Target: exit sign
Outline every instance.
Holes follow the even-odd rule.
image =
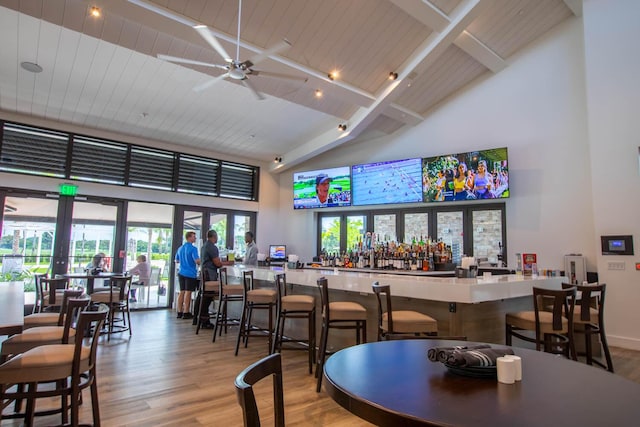
[[[76,185],[64,183],[59,185],[59,194],[63,196],[76,196],[78,187],[77,185]]]

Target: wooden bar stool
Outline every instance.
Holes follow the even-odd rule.
[[[268,340],[268,352],[270,355],[273,344],[273,310],[276,306],[277,294],[277,290],[264,288],[258,289],[254,289],[254,284],[253,271],[243,271],[243,307],[242,312],[236,345],[235,354],[237,356],[241,339],[244,343],[246,349],[250,336],[255,336],[266,337]],[[268,329],[262,328],[252,324],[253,310],[268,310]]]
[[[573,323],[576,294],[576,288],[572,287],[568,289],[554,290],[533,287],[533,293],[534,311],[524,311],[505,314],[506,332],[506,345],[512,345],[512,336],[526,341],[535,343],[538,351],[543,347],[545,352],[564,354],[567,358],[571,357],[573,360],[577,360],[573,336]],[[535,331],[534,337],[525,335],[522,331]]]
[[[322,277],[317,280],[317,285],[320,291],[322,310],[322,324],[320,344],[317,367],[316,366],[317,386],[316,391],[320,392],[321,388],[324,364],[327,354],[327,345],[329,329],[353,329],[356,333],[356,344],[366,343],[366,328],[367,310],[361,305],[354,302],[329,302],[328,286],[328,282],[326,278]]]
[[[273,345],[271,353],[280,352],[282,349],[282,344],[288,342],[293,342],[306,344],[309,356],[309,373],[312,373],[313,367],[315,363],[315,335],[316,325],[315,318],[316,314],[315,305],[315,297],[308,295],[287,295],[286,282],[286,275],[283,273],[276,275],[277,305],[277,317]],[[307,339],[297,339],[284,337],[284,328],[286,319],[307,319],[308,332]],[[300,350],[305,350],[305,347],[291,347],[291,349]]]
[[[391,303],[390,285],[381,285],[377,282],[373,282],[372,287],[377,299],[378,305],[378,341],[383,339],[404,338],[408,336],[410,338],[423,335],[432,336],[437,336],[438,330],[437,320],[425,314],[416,311],[406,310],[399,310],[393,311]],[[382,295],[385,295],[385,305],[382,301]]]
[[[115,276],[110,278],[108,290],[95,292],[90,295],[92,303],[97,304],[103,303],[109,307],[109,312],[107,320],[107,332],[109,342],[112,334],[128,331],[131,337],[132,331],[129,304],[129,293],[132,280],[132,276]],[[115,317],[118,312],[122,314],[121,318]]]
[[[606,369],[611,372],[614,372],[613,364],[604,329],[604,308],[606,284],[573,285],[564,283],[562,285],[565,289],[575,286],[580,295],[574,311],[574,333],[583,334],[585,338],[585,345],[586,363],[590,365],[594,363]],[[606,366],[598,360],[593,359],[592,335],[599,335],[600,341],[606,361]]]
[[[230,325],[238,325],[241,319],[233,319],[228,317],[228,304],[231,302],[243,302],[243,285],[232,285],[228,284],[227,267],[223,267],[218,270],[219,280],[219,301],[218,308],[216,313],[214,329],[212,342],[215,342],[217,334],[222,335],[223,328],[226,335],[227,331],[227,327]]]

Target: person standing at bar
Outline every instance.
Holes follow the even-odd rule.
[[[197,249],[194,245],[196,238],[196,232],[190,231],[185,234],[186,242],[179,248],[176,254],[175,261],[179,267],[178,275],[179,279],[180,291],[176,305],[178,318],[189,319],[194,318],[190,311],[192,291],[195,291],[198,285],[198,265],[200,265],[200,260]]]
[[[244,264],[248,266],[257,266],[258,264],[257,260],[258,250],[257,246],[254,240],[254,235],[251,231],[245,232],[245,241],[247,245],[245,255]]]
[[[217,232],[214,230],[209,230],[207,233],[207,240],[204,244],[201,251],[202,257],[202,265],[203,283],[206,281],[218,281],[218,270],[223,264],[219,256],[219,250],[217,246],[218,236]],[[212,297],[206,296],[203,302],[203,307],[207,311],[213,299]],[[213,328],[213,325],[207,321],[200,326],[206,329]],[[200,306],[199,301],[197,299],[196,304],[197,310]],[[200,312],[196,314],[200,317]]]

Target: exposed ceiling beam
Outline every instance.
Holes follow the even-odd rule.
[[[564,2],[568,8],[572,11],[575,16],[580,17],[582,16],[583,12],[583,0],[564,0]]]
[[[392,82],[379,94],[374,102],[368,107],[361,107],[348,121],[348,131],[340,135],[336,129],[326,132],[285,155],[281,164],[272,166],[270,170],[279,172],[290,168],[320,154],[343,144],[353,139],[362,133],[377,116],[387,110],[397,96],[410,87],[413,73],[428,68],[456,39],[481,11],[481,5],[485,5],[491,0],[465,0],[452,12],[452,18],[443,31],[438,33],[432,32],[427,38],[410,56],[400,68],[398,72],[398,79]]]
[[[438,32],[442,32],[450,22],[449,17],[428,1],[422,0],[391,0],[391,2],[400,8],[432,30]]]
[[[474,36],[467,31],[463,31],[455,40],[454,44],[490,70],[495,73],[499,72],[507,66],[506,62],[492,50]]]

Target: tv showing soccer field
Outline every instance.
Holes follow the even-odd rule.
[[[505,198],[510,197],[507,147],[424,158],[422,168],[424,202],[462,201]]]
[[[353,191],[353,205],[395,204],[417,202],[422,202],[422,175],[421,170],[422,158],[411,158],[413,159],[398,160],[356,165],[351,167]]]
[[[293,193],[294,209],[302,209],[332,207],[351,206],[351,185],[350,170],[349,166],[318,170],[303,172],[297,172],[293,174]]]

